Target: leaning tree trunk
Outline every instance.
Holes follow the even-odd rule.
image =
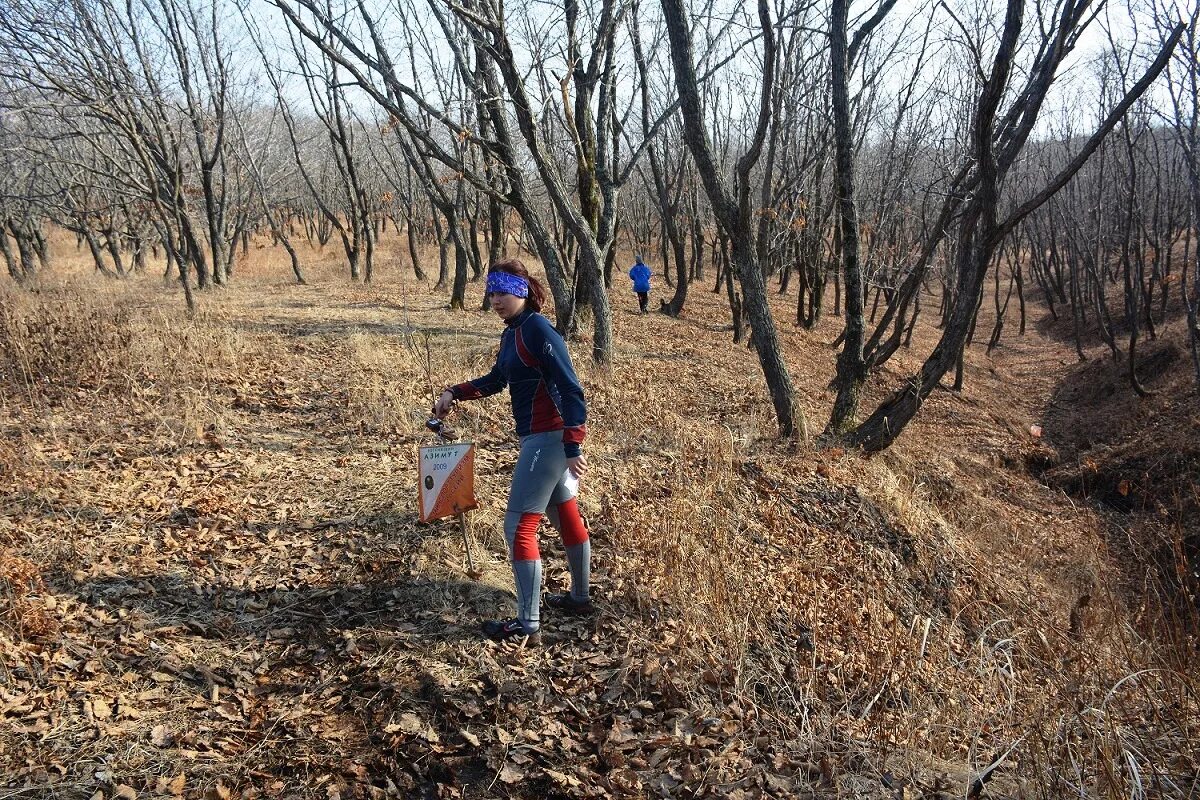
[[[972,141],[977,181],[975,192],[968,202],[960,222],[956,263],[957,281],[955,301],[941,339],[916,376],[908,380],[865,421],[847,434],[848,441],[871,452],[887,448],[915,416],[921,405],[951,366],[960,358],[981,300],[985,274],[997,243],[998,168],[993,147],[994,122],[1012,65],[1022,20],[1022,0],[1009,0],[1003,33],[988,79],[981,90],[972,133]]]
[[[994,132],[999,104],[1011,89],[1008,85],[1020,33],[1024,5],[1022,0],[1009,0],[1002,34],[988,78],[982,87],[974,116],[971,153],[973,165],[972,193],[960,216],[956,255],[957,293],[940,341],[920,370],[846,438],[868,451],[882,450],[896,440],[945,373],[961,355],[982,297],[984,280],[992,255],[1008,233],[1067,184],[1165,67],[1185,28],[1181,22],[1137,83],[1128,90],[1076,155],[1043,187],[999,223],[997,213],[1001,175],[1014,162],[1028,138],[1036,117],[1029,117],[1019,131],[1005,130],[1010,136],[999,150],[995,147]],[[1027,89],[1018,92],[1025,107],[1039,108],[1052,82],[1053,74],[1067,50],[1060,47],[1029,77]],[[1087,7],[1069,5],[1061,8],[1060,17],[1042,35],[1056,38],[1056,45],[1077,31]]]
[[[684,122],[684,136],[718,221],[729,234],[732,247],[732,263],[742,283],[744,308],[751,325],[754,342],[778,421],[780,435],[806,434],[806,422],[795,400],[795,394],[783,359],[776,328],[769,308],[764,277],[756,257],[749,199],[750,174],[760,155],[771,113],[771,93],[774,80],[776,45],[767,0],[760,0],[757,4],[764,46],[763,53],[764,70],[757,128],[748,151],[738,162],[736,192],[731,192],[719,172],[707,135],[695,71],[690,27],[682,0],[661,0],[667,27],[676,86],[679,92]]]
[[[859,426],[846,436],[849,442],[870,452],[886,449],[914,417],[922,404],[948,370],[954,366],[961,354],[975,314],[978,296],[981,291],[990,256],[987,248],[978,241],[968,248],[964,247],[959,257],[961,283],[954,307],[938,345],[924,363],[919,373],[911,378]]]

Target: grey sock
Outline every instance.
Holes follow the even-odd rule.
[[[590,582],[590,564],[591,548],[590,538],[579,544],[565,547],[572,584],[571,589],[571,597],[578,601],[585,601],[589,599]]]
[[[542,572],[542,560],[537,560],[512,561],[513,572],[517,595],[517,618],[529,633],[540,628],[540,595]]]
[[[591,550],[590,537],[579,545],[564,545],[572,584],[570,594],[573,599],[583,601],[589,599],[590,585],[590,562]],[[555,530],[561,534],[560,516],[556,506],[552,503],[547,509],[546,514]]]

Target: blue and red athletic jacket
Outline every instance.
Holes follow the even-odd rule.
[[[539,313],[527,310],[506,323],[495,365],[487,375],[448,388],[457,400],[467,400],[494,395],[508,385],[517,436],[563,429],[564,450],[568,458],[580,455],[582,442],[586,434],[586,405],[583,391],[572,365],[564,341],[547,319]]]

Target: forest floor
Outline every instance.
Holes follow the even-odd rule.
[[[452,423],[476,448],[477,509],[469,519],[483,578],[468,577],[458,523],[416,521],[416,459],[433,390],[484,373],[493,359],[502,323],[485,311],[448,311],[444,295],[399,274],[402,248],[388,241],[372,286],[350,284],[331,248],[306,259],[308,286],[293,285],[279,253],[258,249],[229,287],[202,294],[194,319],[156,274],[109,282],[86,274],[71,246],[58,243],[59,274],[34,292],[0,289],[0,797],[151,798],[963,797],[974,788],[989,797],[1194,796],[1200,791],[1200,702],[1194,640],[1157,605],[1155,569],[1183,539],[1194,497],[1200,417],[1178,322],[1146,349],[1155,397],[1140,402],[1096,347],[1081,365],[1070,342],[1009,326],[997,350],[970,349],[962,392],[937,389],[894,448],[871,458],[806,440],[780,443],[754,351],[733,343],[725,300],[699,281],[681,319],[639,314],[622,280],[613,291],[616,350],[611,370],[591,366],[586,339],[570,344],[590,404],[582,505],[592,530],[597,617],[543,620],[543,648],[496,645],[479,637],[479,621],[507,613],[513,597],[500,523],[516,447],[505,397],[461,405]],[[778,297],[776,316],[809,430],[819,432],[829,411],[838,319],[808,331],[792,325],[794,297]],[[867,410],[919,365],[938,331],[920,326],[912,347],[893,358],[870,385]],[[548,589],[565,586],[563,554],[548,526],[542,536]]]

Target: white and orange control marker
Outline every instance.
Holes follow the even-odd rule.
[[[478,578],[479,573],[475,568],[467,527],[466,512],[479,507],[474,492],[474,443],[462,443],[419,447],[419,518],[423,523],[454,515],[459,517],[468,564],[468,574]]]

